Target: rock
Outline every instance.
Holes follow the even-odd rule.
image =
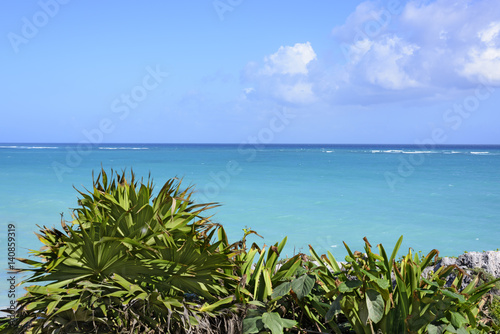
[[[488,251],[483,253],[476,252],[472,252],[463,254],[458,257],[457,262],[458,266],[464,269],[472,269],[479,268],[483,269],[490,274],[496,278],[500,278],[500,251]]]
[[[489,251],[485,252],[472,252],[463,254],[455,258],[444,257],[431,269],[436,272],[439,268],[444,267],[451,265],[457,265],[461,269],[468,271],[471,271],[477,268],[481,268],[496,278],[500,277],[500,251]]]
[[[445,267],[451,265],[457,265],[457,258],[443,257],[440,262],[436,265],[436,270],[443,266]]]
[[[444,257],[434,266],[429,267],[424,270],[422,274],[426,275],[431,271],[436,272],[439,268],[451,265],[455,265],[466,272],[469,276],[464,277],[461,288],[465,288],[475,274],[474,270],[478,268],[483,269],[486,273],[490,274],[496,278],[500,277],[500,251],[489,251],[487,252],[472,252],[463,254],[455,258]],[[448,276],[446,286],[450,286],[457,275],[453,273]]]

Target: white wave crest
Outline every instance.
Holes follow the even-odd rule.
[[[429,154],[434,153],[436,152],[430,151],[404,151],[401,153],[408,154]]]
[[[49,146],[51,147],[43,146],[16,146],[12,145],[10,146],[0,146],[0,148],[18,149],[57,149],[58,147]]]
[[[105,150],[146,150],[150,148],[145,147],[98,147],[98,149]]]

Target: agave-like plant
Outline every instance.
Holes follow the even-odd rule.
[[[138,182],[132,171],[130,182],[126,178],[126,173],[111,173],[110,178],[103,169],[93,183],[93,191],[80,191],[79,207],[75,209],[72,222],[61,221],[62,229],[42,227],[38,236],[44,247],[38,251],[31,252],[42,260],[18,259],[32,268],[22,270],[32,272],[32,276],[24,282],[34,284],[26,288],[28,294],[18,299],[17,308],[11,320],[3,319],[0,330],[13,333],[69,333],[73,332],[118,333],[181,333],[198,332],[199,323],[211,323],[204,318],[233,301],[226,287],[235,285],[235,278],[230,274],[234,267],[230,248],[220,241],[215,240],[216,235],[226,235],[221,227],[202,215],[217,204],[194,204],[191,199],[193,193],[190,187],[182,191],[180,181],[172,178],[162,187],[157,196],[153,198],[153,183],[149,178],[146,183]]]
[[[326,296],[334,299],[326,317],[328,321],[341,312],[346,316],[355,332],[364,334],[387,333],[437,334],[442,333],[491,333],[492,329],[480,320],[480,314],[485,302],[485,296],[500,278],[484,284],[479,284],[479,276],[475,277],[465,288],[461,289],[466,273],[455,266],[443,266],[426,278],[422,274],[424,270],[438,254],[438,250],[432,250],[423,258],[409,250],[399,263],[395,259],[403,239],[401,235],[389,259],[382,244],[377,245],[380,254],[375,254],[368,240],[365,238],[365,253],[354,252],[344,243],[347,251],[346,262],[340,267],[332,254],[328,251],[328,256],[318,256],[311,246],[311,253],[320,266],[319,276],[325,284]],[[450,287],[445,284],[453,272],[457,273]]]

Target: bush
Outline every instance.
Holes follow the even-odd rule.
[[[42,227],[37,235],[44,246],[40,251],[31,251],[40,260],[18,259],[31,267],[23,270],[33,273],[24,283],[29,284],[26,295],[18,299],[16,309],[9,318],[0,319],[0,333],[267,333],[278,334],[286,331],[320,333],[484,333],[499,330],[500,304],[497,299],[487,306],[485,296],[499,281],[479,274],[461,291],[465,273],[454,266],[443,267],[422,278],[422,271],[436,260],[438,253],[435,249],[425,256],[409,252],[397,262],[396,257],[402,241],[401,236],[389,257],[381,244],[376,255],[366,237],[364,252],[354,252],[345,244],[348,254],[345,265],[340,266],[331,253],[319,256],[310,246],[311,257],[301,254],[282,260],[278,259],[288,238],[266,249],[254,243],[247,249],[245,238],[256,231],[245,229],[241,240],[231,245],[222,226],[211,222],[205,212],[217,204],[195,204],[191,201],[192,189],[181,189],[181,182],[175,179],[167,181],[154,198],[152,180],[138,183],[132,171],[129,182],[124,173],[107,175],[102,169],[90,192],[79,191],[80,197],[71,222],[61,221],[61,229]],[[445,282],[454,274],[454,278],[450,287]],[[484,318],[487,307],[491,318]]]
[[[219,241],[212,242],[213,237],[223,229],[201,215],[214,204],[192,204],[191,199],[192,191],[188,189],[181,190],[179,181],[172,179],[165,184],[153,200],[152,195],[153,183],[149,180],[145,183],[138,184],[132,172],[130,181],[126,180],[125,173],[108,176],[102,170],[89,193],[80,191],[79,207],[74,212],[74,220],[69,223],[61,221],[62,230],[43,227],[37,235],[44,246],[40,251],[32,251],[40,260],[19,259],[33,268],[26,270],[34,273],[25,283],[34,283],[25,289],[29,292],[19,299],[13,321],[3,320],[2,332],[23,333],[116,332],[137,333],[187,332],[198,325],[204,316],[210,316],[214,310],[233,301],[226,288],[236,280],[230,275],[226,274],[225,270],[233,271],[234,265],[229,259],[230,250]]]
[[[441,267],[427,279],[422,276],[422,272],[438,254],[437,250],[433,250],[423,258],[417,254],[413,255],[410,248],[408,254],[399,263],[394,260],[402,241],[402,236],[397,243],[389,259],[383,245],[378,245],[379,254],[373,253],[370,243],[365,237],[365,253],[354,252],[344,243],[348,253],[345,263],[341,269],[332,255],[320,257],[311,249],[315,258],[325,269],[320,273],[320,277],[330,290],[327,294],[333,301],[327,319],[340,312],[346,316],[356,333],[470,333],[489,333],[493,329],[479,319],[485,302],[485,294],[493,288],[497,280],[480,285],[478,275],[462,290],[458,290],[466,274],[456,266]],[[448,277],[454,270],[457,274],[450,287],[445,285]]]

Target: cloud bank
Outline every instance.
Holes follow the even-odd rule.
[[[452,99],[457,92],[474,89],[480,84],[495,86],[500,85],[500,8],[496,0],[463,1],[445,0],[427,1],[415,0],[406,2],[392,1],[385,3],[370,1],[361,3],[342,25],[332,28],[332,45],[338,46],[343,58],[332,60],[322,53],[318,56],[312,45],[307,41],[290,46],[282,46],[274,53],[263,57],[263,62],[250,62],[242,73],[242,81],[248,86],[246,98],[274,99],[282,103],[302,105],[320,102],[331,104],[366,104],[417,99]]]

